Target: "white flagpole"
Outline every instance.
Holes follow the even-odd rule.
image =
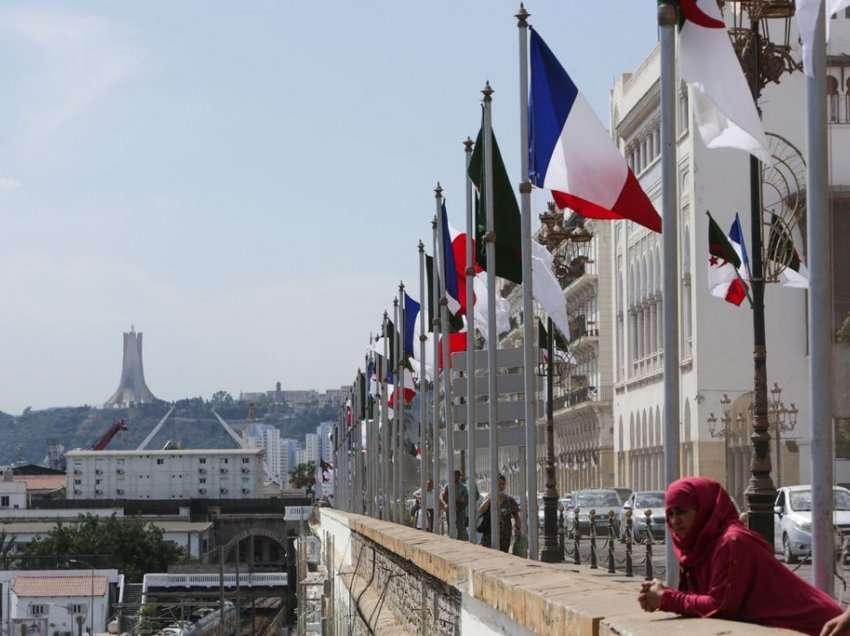
[[[477,450],[475,435],[477,426],[476,417],[475,352],[476,347],[474,309],[474,267],[475,257],[473,249],[473,239],[475,235],[475,225],[473,199],[473,185],[468,173],[474,143],[468,136],[464,143],[465,152],[466,216],[467,233],[466,240],[466,264],[465,275],[467,307],[467,363],[466,367],[467,383],[467,421],[466,425],[467,437],[466,453],[467,503],[467,528],[468,540],[472,543],[476,543],[477,497],[477,483],[475,475]]]
[[[490,509],[491,548],[500,549],[499,532],[498,462],[498,396],[496,382],[497,328],[496,323],[496,292],[495,273],[496,263],[494,227],[492,121],[492,95],[494,91],[488,81],[483,89],[484,151],[484,193],[486,221],[486,254],[488,301],[488,396]]]
[[[667,486],[680,477],[680,444],[679,435],[680,399],[678,305],[678,240],[676,158],[675,133],[676,105],[675,31],[678,18],[675,4],[667,2],[658,5],[658,20],[661,48],[661,157],[662,179],[663,251],[663,287],[664,407],[663,411],[665,478]],[[678,585],[678,565],[671,541],[666,541],[665,548],[666,582],[671,588]]]
[[[420,356],[419,391],[420,423],[418,440],[420,452],[419,470],[420,476],[421,517],[423,521],[421,529],[426,530],[425,520],[424,503],[428,470],[426,446],[427,440],[427,382],[424,371],[427,339],[426,332],[426,284],[424,243],[420,240],[418,244],[420,273],[420,291],[419,338]]]
[[[535,374],[536,362],[534,327],[532,267],[531,252],[531,193],[532,185],[529,178],[528,109],[528,13],[521,4],[517,15],[519,36],[520,78],[521,181],[519,185],[521,204],[521,256],[522,260],[524,379],[525,391],[524,395],[526,458],[526,485],[527,489],[526,522],[528,537],[528,558],[535,560],[539,558],[538,546],[537,481],[537,454],[536,379]]]
[[[440,292],[440,298],[439,302],[442,340],[443,366],[442,374],[444,418],[446,434],[446,450],[447,460],[446,464],[447,484],[448,522],[449,534],[450,538],[457,538],[454,473],[454,430],[452,408],[449,333],[450,333],[447,304],[447,277],[455,274],[448,271],[445,252],[452,247],[444,244],[444,231],[449,230],[443,227],[442,205],[443,201],[441,187],[438,182],[435,191],[435,196],[437,216],[437,233],[439,250]],[[438,486],[435,482],[435,497],[439,498]]]
[[[433,306],[432,310],[433,318],[432,326],[434,339],[433,346],[433,378],[432,387],[433,403],[431,423],[433,440],[431,453],[432,457],[432,478],[434,497],[433,526],[433,532],[440,535],[442,529],[440,510],[436,500],[436,493],[439,483],[440,448],[439,437],[439,418],[440,403],[439,399],[438,368],[440,324],[439,311],[439,279],[437,253],[437,220],[439,214],[434,219],[432,223],[433,252],[432,269],[432,300]],[[422,496],[422,505],[425,506],[425,492]]]
[[[381,384],[382,382],[381,399],[381,428],[382,446],[381,450],[382,480],[382,510],[381,519],[390,520],[389,510],[391,489],[389,449],[390,443],[388,409],[388,394],[387,371],[391,364],[389,357],[388,346],[389,340],[387,335],[388,313],[384,310],[383,319],[383,347],[384,351]]]
[[[398,512],[399,485],[397,479],[397,466],[398,462],[397,447],[399,413],[398,402],[394,400],[390,446],[392,459],[391,480],[391,489],[390,520],[396,523],[400,523]],[[398,383],[398,333],[400,312],[398,298],[393,300],[394,314],[394,327],[392,335],[394,346],[394,359],[389,362],[390,367],[393,371],[393,390],[397,399]]]
[[[809,336],[810,340],[809,379],[812,431],[811,449],[812,483],[813,576],[815,585],[828,594],[834,595],[833,481],[833,428],[832,398],[833,386],[832,355],[833,314],[832,275],[830,264],[830,215],[828,195],[828,149],[826,89],[825,4],[820,1],[812,50],[812,76],[806,76],[808,157],[807,168],[807,201],[809,288]]]

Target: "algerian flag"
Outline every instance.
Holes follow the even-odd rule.
[[[801,0],[796,0],[796,18],[802,46],[802,54],[804,71],[808,76],[813,76],[812,63],[813,48],[816,44],[814,41],[816,24],[819,10],[824,1],[826,1],[825,13],[826,23],[826,37],[828,42],[830,27],[830,17],[845,8],[850,6],[850,0]]]
[[[709,246],[708,279],[709,291],[714,296],[736,305],[740,305],[747,296],[747,286],[740,276],[738,271],[743,262],[738,252],[728,238],[714,220],[708,212],[709,222]]]
[[[518,284],[522,284],[520,210],[494,135],[491,130],[493,159],[494,225],[496,241],[496,275]],[[570,334],[564,295],[559,283],[552,271],[552,257],[547,249],[532,239],[532,294],[564,335]],[[478,201],[476,213],[476,243],[478,263],[485,269],[486,261],[482,237],[486,227],[484,216],[484,144],[482,127],[479,132],[467,173],[478,191]]]
[[[679,62],[682,79],[691,87],[696,124],[707,148],[737,148],[752,154],[767,164],[772,164],[772,158],[751,91],[727,33],[726,25],[716,0],[679,0],[683,23],[679,35]]]
[[[780,275],[780,283],[786,287],[808,289],[809,285],[809,273],[794,245],[793,237],[783,222],[773,213],[771,220],[767,257],[775,262],[785,266]]]

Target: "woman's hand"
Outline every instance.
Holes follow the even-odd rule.
[[[820,633],[820,636],[838,636],[847,632],[850,627],[850,608],[841,615],[827,622],[823,627]]]
[[[639,605],[644,611],[653,612],[659,609],[661,604],[661,599],[665,590],[668,589],[660,580],[656,579],[650,581],[641,582],[641,589],[638,598]]]

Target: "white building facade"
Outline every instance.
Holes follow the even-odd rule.
[[[707,150],[695,128],[686,85],[678,93],[676,156],[679,215],[678,258],[679,264],[680,430],[682,475],[700,474],[723,482],[740,504],[749,476],[753,360],[752,314],[746,302],[738,308],[710,295],[707,284],[708,254],[708,221],[705,213],[708,209],[725,232],[739,211],[748,244],[752,233],[749,220],[749,156],[740,150]],[[636,489],[660,489],[663,485],[663,364],[661,279],[663,256],[661,236],[628,221],[614,222],[610,258],[614,312],[613,362],[614,370],[613,412],[616,483]],[[783,403],[799,409],[794,430],[783,433],[779,451],[771,442],[775,483],[806,483],[809,478],[810,407],[808,402],[807,291],[769,284],[765,294],[768,387],[779,386]],[[610,98],[611,130],[645,191],[659,210],[661,206],[659,47],[638,68],[617,81]],[[790,201],[804,201],[794,220],[805,228],[805,165],[798,149],[805,149],[804,79],[799,71],[764,89],[761,105],[772,151],[785,162],[763,172],[765,208],[781,214]],[[846,79],[850,65],[837,69],[834,63],[848,57],[830,55],[830,73],[845,82],[841,93],[831,103],[839,119],[830,126],[834,233],[835,246],[850,240],[847,199],[850,182],[850,105]],[[850,261],[837,250],[833,268],[836,292],[836,318],[850,310]],[[850,19],[842,15],[832,22],[833,38],[830,48],[850,53]],[[837,461],[836,480],[850,481],[850,464]],[[798,231],[794,242],[805,262],[805,244]],[[790,191],[775,195],[771,184],[780,182]],[[725,435],[719,419],[725,415],[731,423]],[[792,53],[799,60],[799,48]]]
[[[112,451],[74,450],[66,453],[66,482],[68,499],[176,499],[199,498],[222,499],[250,498],[259,495],[263,477],[263,448],[240,448],[235,449]]]
[[[274,426],[266,424],[253,423],[247,427],[243,433],[246,447],[255,448],[261,448],[265,451],[264,458],[269,478],[279,481],[281,474],[281,447],[280,432],[278,428]]]

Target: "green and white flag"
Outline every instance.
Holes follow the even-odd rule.
[[[785,266],[780,275],[780,283],[785,287],[808,289],[809,285],[809,273],[794,245],[792,234],[781,220],[774,214],[771,219],[768,247],[768,258]]]

